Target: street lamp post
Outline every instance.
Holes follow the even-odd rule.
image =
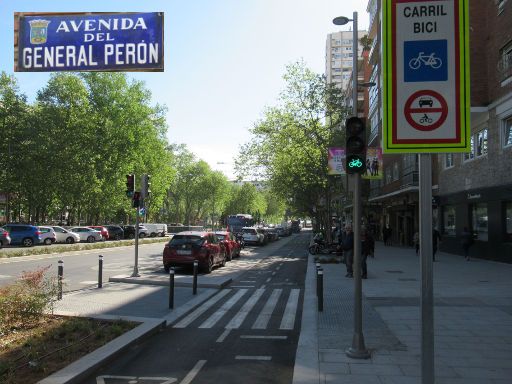
[[[352,343],[351,347],[346,350],[346,355],[352,358],[365,359],[370,358],[370,352],[365,348],[364,337],[362,330],[362,287],[361,264],[361,175],[357,173],[349,176],[352,178],[354,187],[353,212],[354,247],[353,264],[354,288],[354,330]],[[357,117],[358,113],[357,105],[358,101],[358,17],[357,12],[353,12],[353,19],[351,20],[346,17],[337,17],[332,22],[337,25],[344,25],[351,21],[353,22],[353,45],[352,86],[353,116]]]

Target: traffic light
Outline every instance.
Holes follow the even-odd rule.
[[[141,186],[141,197],[144,199],[146,199],[150,197],[150,188],[151,184],[150,179],[150,175],[146,174],[144,174],[142,175]]]
[[[127,174],[126,177],[126,195],[128,198],[132,198],[134,193],[135,187],[135,175],[131,174]]]
[[[133,193],[132,202],[132,207],[135,208],[139,208],[140,206],[140,201],[141,199],[140,192],[135,192]]]
[[[354,116],[347,119],[346,122],[346,170],[348,174],[364,174],[366,170],[366,137],[365,122],[363,119]]]

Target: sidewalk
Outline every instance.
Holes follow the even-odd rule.
[[[315,264],[311,255],[309,258],[301,333],[297,354],[293,383],[380,384],[421,384],[421,377],[420,278],[419,259],[413,249],[385,246],[378,241],[375,258],[368,258],[368,279],[363,281],[363,331],[366,346],[372,354],[369,360],[350,359],[344,351],[352,345],[353,325],[353,279],[345,278],[345,264],[321,264],[324,271],[324,312],[317,312]],[[507,384],[512,382],[512,265],[474,259],[467,263],[463,257],[439,252],[434,265],[434,304],[435,368],[436,384]]]

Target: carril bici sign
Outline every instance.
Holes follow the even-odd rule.
[[[76,14],[62,13],[15,13],[15,71],[36,72],[65,71],[164,71],[163,26],[163,12],[151,13],[80,13]]]

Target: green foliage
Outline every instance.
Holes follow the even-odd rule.
[[[272,192],[284,200],[294,216],[315,216],[316,210],[312,209],[324,198],[328,199],[331,194],[328,185],[339,184],[333,189],[341,193],[342,187],[338,180],[329,180],[327,173],[327,149],[332,146],[342,146],[343,134],[340,129],[340,125],[349,111],[343,106],[344,102],[340,90],[325,82],[325,77],[314,73],[306,67],[302,61],[288,66],[284,76],[285,88],[281,94],[277,105],[266,109],[263,118],[254,125],[251,141],[241,148],[239,158],[236,165],[239,176],[250,175],[267,180]]]
[[[0,334],[5,334],[14,330],[28,327],[37,321],[47,310],[51,309],[57,295],[57,287],[56,280],[45,276],[45,272],[49,269],[49,266],[30,272],[24,272],[20,278],[13,284],[5,287],[0,290]]]

